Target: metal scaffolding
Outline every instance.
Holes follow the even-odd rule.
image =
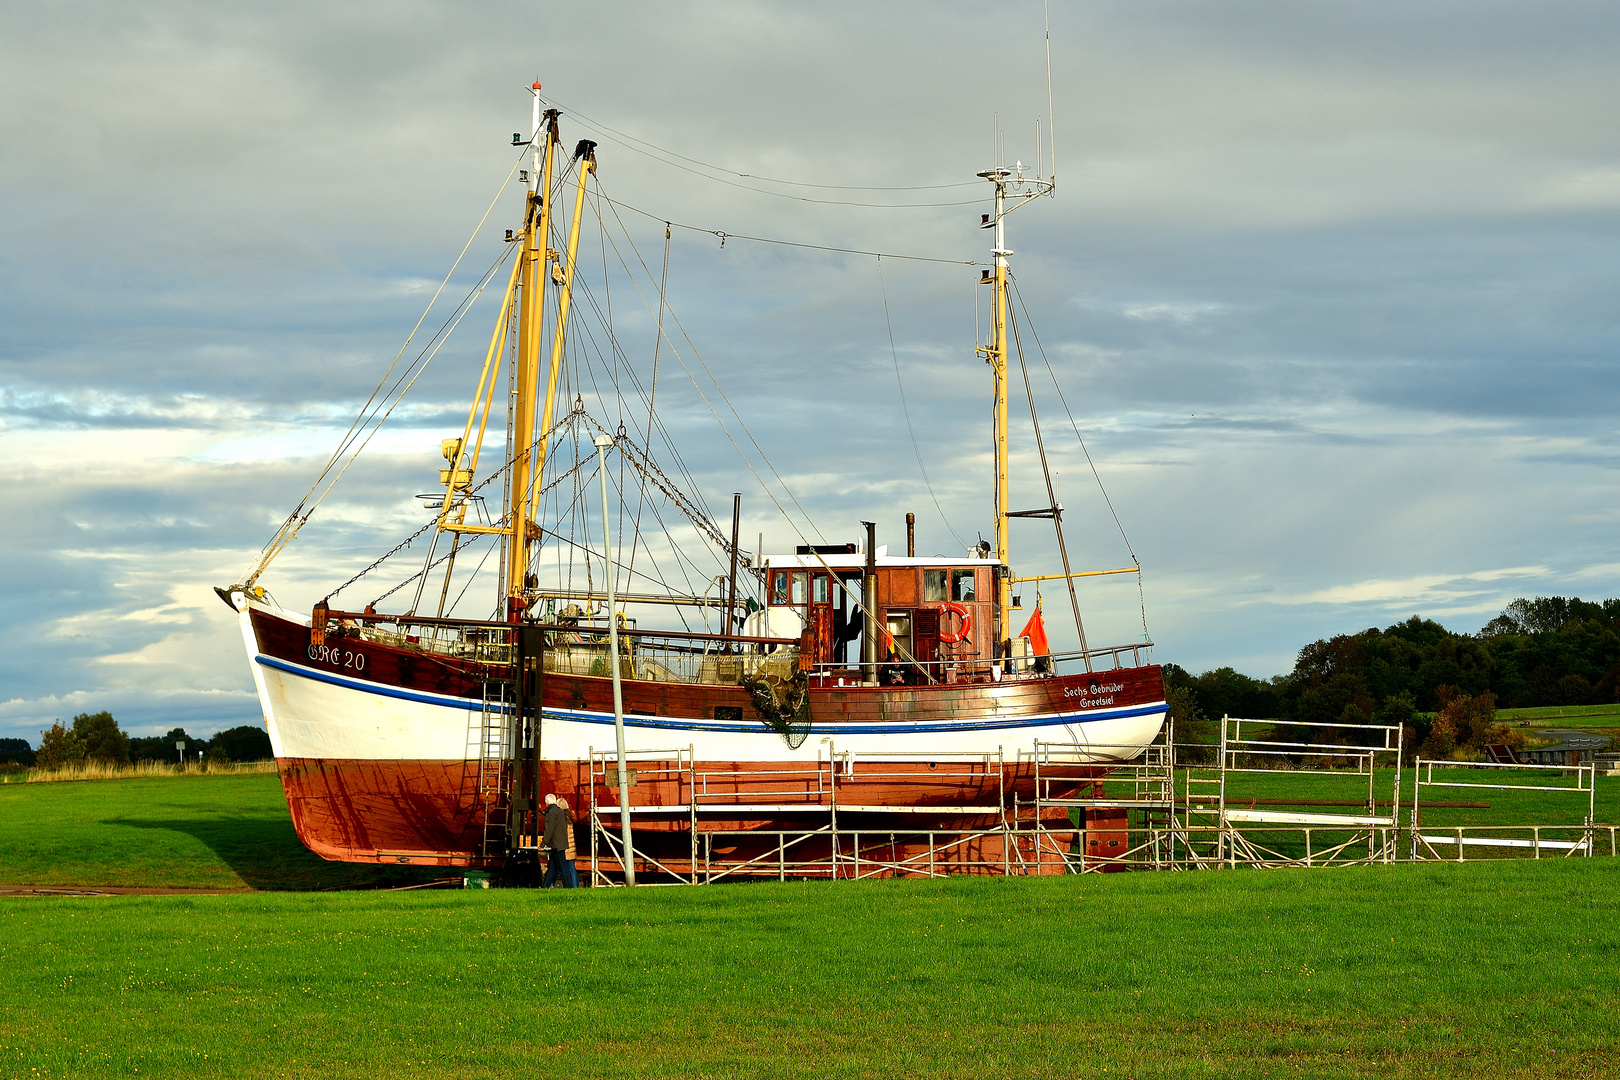
[[[629,802],[637,879],[696,884],[741,878],[863,878],[880,876],[1013,875],[1289,867],[1337,867],[1463,857],[1465,847],[1484,855],[1614,855],[1617,826],[1595,824],[1594,768],[1419,761],[1409,826],[1402,823],[1402,728],[1369,724],[1300,725],[1223,716],[1217,744],[1176,744],[1170,726],[1142,753],[1114,758],[1096,744],[1040,741],[1018,753],[863,757],[825,742],[814,764],[768,771],[736,770],[695,762],[692,747],[632,753]],[[1580,826],[1420,826],[1419,805],[1432,789],[1445,787],[1555,791],[1586,795],[1586,818]],[[614,754],[590,752],[590,881],[603,886],[622,881],[625,853],[616,827],[620,802]],[[1477,783],[1449,771],[1485,768],[1502,783]],[[861,802],[854,792],[889,791],[881,802]],[[954,800],[936,797],[941,790],[974,793]],[[1574,777],[1573,785],[1552,783],[1554,773]]]
[[[1526,851],[1539,860],[1545,853],[1560,857],[1591,856],[1597,846],[1597,829],[1605,828],[1609,835],[1609,853],[1614,855],[1615,827],[1595,825],[1595,765],[1590,763],[1571,766],[1483,762],[1434,761],[1417,759],[1416,780],[1410,822],[1410,858],[1415,861],[1427,860],[1466,861],[1465,848],[1497,849],[1495,855]],[[1581,825],[1478,826],[1439,827],[1420,823],[1424,790],[1436,788],[1499,791],[1557,792],[1564,795],[1585,796],[1586,812]],[[1438,852],[1435,848],[1455,846],[1455,854]],[[1573,779],[1573,785],[1556,783],[1554,779]],[[1471,778],[1484,775],[1484,782]]]

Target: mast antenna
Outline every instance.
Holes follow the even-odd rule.
[[[1045,14],[1045,43],[1048,91],[1048,143],[1050,148],[1051,162],[1050,184],[1049,193],[1055,190],[1056,175],[1055,158],[1055,117],[1053,113],[1053,100],[1050,33],[1049,0],[1045,0],[1042,7]]]

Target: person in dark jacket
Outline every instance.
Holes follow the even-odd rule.
[[[566,858],[570,838],[569,813],[566,807],[560,803],[554,794],[547,794],[546,799],[545,821],[542,845],[548,852],[548,865],[542,883],[542,888],[553,888],[561,876],[564,887],[577,887],[577,878]]]

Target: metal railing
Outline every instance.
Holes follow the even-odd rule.
[[[1051,654],[1043,657],[1020,656],[995,659],[949,658],[926,661],[896,658],[874,662],[818,662],[811,669],[816,685],[915,685],[966,682],[987,682],[1010,676],[1071,674],[1062,670],[1063,665],[1084,664],[1104,657],[1110,661],[1110,667],[1102,668],[1090,663],[1084,673],[1095,674],[1143,666],[1152,643],[1131,644]],[[1130,664],[1122,662],[1125,657],[1130,657]]]
[[[1185,765],[1169,726],[1147,750],[1114,762],[1096,760],[1097,743],[1039,741],[1014,753],[857,755],[826,744],[814,763],[751,772],[694,762],[687,751],[641,752],[636,767],[682,776],[679,797],[658,806],[641,799],[631,810],[641,820],[680,821],[690,832],[677,859],[636,848],[638,871],[664,874],[668,880],[699,884],[735,878],[846,878],[1292,867],[1329,868],[1410,861],[1615,856],[1620,853],[1620,826],[1592,822],[1594,766],[1508,766],[1419,760],[1410,825],[1401,821],[1401,732],[1386,725],[1351,725],[1297,737],[1256,721],[1227,719],[1212,763]],[[1567,792],[1588,800],[1583,824],[1422,825],[1418,814],[1431,790],[1443,787]],[[612,885],[625,857],[611,819],[618,809],[593,798],[592,880]],[[1237,794],[1228,782],[1263,774],[1287,779],[1271,794]],[[854,787],[865,782],[911,792],[881,805],[860,802]],[[592,791],[607,790],[606,755],[593,753]],[[1353,785],[1349,798],[1313,798],[1315,784]],[[960,791],[953,802],[927,801],[924,784]],[[1480,769],[1503,783],[1483,783],[1451,771]],[[734,821],[752,816],[767,822],[763,828],[738,827]],[[954,813],[963,817],[960,829],[939,820]],[[1339,737],[1358,738],[1364,745],[1344,745]],[[809,815],[802,825],[786,824],[801,813]],[[915,767],[920,759],[935,766],[923,773]],[[657,778],[642,771],[642,785]]]

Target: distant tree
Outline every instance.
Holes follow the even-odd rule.
[[[1280,715],[1281,701],[1278,684],[1262,681],[1240,673],[1228,666],[1205,672],[1198,676],[1193,689],[1198,698],[1201,711],[1212,720],[1227,716],[1240,718],[1267,719]]]
[[[85,759],[118,764],[129,764],[129,738],[119,727],[110,712],[103,711],[93,714],[78,714],[73,721],[73,736],[83,746]]]
[[[131,736],[129,752],[131,762],[175,761],[176,755],[172,742],[166,743],[161,736],[139,737]]]
[[[1584,705],[1592,703],[1593,688],[1590,682],[1580,674],[1572,672],[1561,677],[1556,684],[1557,705]]]
[[[1175,662],[1162,664],[1161,674],[1167,692],[1176,687],[1191,687],[1196,685],[1196,678]]]
[[[1489,691],[1476,695],[1465,695],[1452,686],[1437,687],[1437,694],[1443,704],[1420,751],[1425,758],[1441,759],[1453,757],[1467,759],[1478,758],[1485,746],[1498,743],[1513,746],[1523,746],[1524,736],[1497,720],[1495,714],[1496,696]]]
[[[36,764],[39,768],[48,769],[58,768],[71,762],[83,760],[85,756],[85,749],[72,730],[57,720],[50,728],[42,731],[40,744],[36,754]]]
[[[33,766],[36,762],[36,754],[27,740],[18,738],[0,738],[0,765],[7,764],[14,764],[26,766]]]
[[[1163,665],[1166,692],[1186,691],[1201,716],[1211,722],[1225,715],[1278,720],[1277,738],[1301,742],[1356,741],[1357,733],[1332,730],[1346,724],[1402,725],[1404,750],[1409,754],[1421,748],[1425,756],[1473,755],[1492,741],[1512,744],[1517,737],[1493,720],[1495,707],[1620,703],[1620,598],[1593,602],[1574,597],[1517,598],[1477,634],[1455,633],[1433,620],[1414,615],[1393,625],[1317,640],[1300,649],[1292,672],[1264,682],[1223,667],[1194,676],[1174,663]],[[1481,729],[1480,718],[1487,712],[1492,717]],[[1487,738],[1483,731],[1495,725],[1495,734]]]
[[[1402,733],[1401,740],[1403,759],[1410,761],[1417,755],[1424,739],[1428,738],[1432,725],[1432,717],[1424,717],[1418,713],[1413,695],[1405,690],[1384,698],[1372,717],[1372,723],[1392,727],[1398,726]]]
[[[1498,636],[1505,633],[1523,636],[1560,633],[1573,624],[1590,621],[1611,621],[1617,613],[1614,601],[1595,603],[1573,598],[1555,597],[1519,598],[1510,603],[1500,616],[1490,621],[1481,632],[1482,636]]]
[[[272,758],[272,749],[268,735],[262,726],[244,725],[218,732],[210,739],[208,745],[208,759],[242,762],[266,760]]]
[[[1448,685],[1464,696],[1475,697],[1489,690],[1503,707],[1612,702],[1620,699],[1620,600],[1593,602],[1563,596],[1516,600],[1475,635],[1451,632],[1437,622],[1416,616],[1390,626],[1316,641],[1302,648],[1293,671],[1279,687],[1282,717],[1306,726],[1335,724],[1349,704],[1372,716],[1389,697],[1409,693],[1419,713],[1440,711],[1437,688]]]
[[[1455,724],[1451,718],[1441,715],[1434,719],[1428,735],[1420,746],[1419,755],[1430,760],[1443,760],[1451,758],[1457,747],[1457,732]]]
[[[1210,752],[1196,749],[1191,744],[1208,744],[1217,741],[1218,735],[1215,723],[1204,716],[1191,689],[1185,686],[1176,686],[1166,690],[1169,719],[1173,726],[1174,737],[1179,748],[1177,753],[1182,760],[1195,763],[1204,759]]]

